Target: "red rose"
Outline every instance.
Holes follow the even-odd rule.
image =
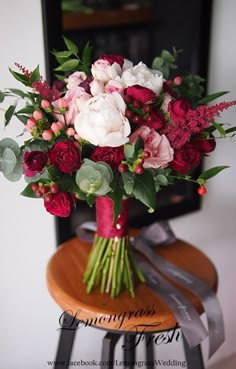
[[[174,120],[177,117],[184,117],[188,110],[191,109],[191,105],[190,104],[186,99],[182,98],[178,98],[178,99],[170,101],[168,105],[168,110],[170,113],[170,118]]]
[[[201,155],[199,151],[196,147],[189,143],[186,143],[185,145],[180,148],[175,150],[174,154],[174,158],[170,165],[176,172],[184,175],[199,164],[201,160]]]
[[[26,170],[25,173],[26,176],[31,177],[37,174],[38,173],[42,172],[43,169],[46,164],[47,164],[48,158],[47,154],[41,151],[30,151],[32,152],[26,151],[24,154],[24,163],[23,165]]]
[[[93,152],[91,156],[91,159],[96,162],[98,161],[102,161],[108,164],[112,169],[116,169],[124,158],[124,151],[123,146],[119,146],[121,147],[97,147]]]
[[[201,134],[201,133],[196,135],[192,138],[191,143],[193,145],[200,151],[207,153],[214,151],[216,146],[216,142],[214,136],[211,134],[210,133],[209,139],[204,139],[204,138]]]
[[[59,192],[55,194],[54,193],[51,201],[45,201],[44,199],[44,205],[46,209],[50,214],[55,215],[61,217],[67,217],[70,215],[72,207],[76,204],[73,197],[70,193],[66,192]]]
[[[165,121],[165,119],[162,113],[157,109],[153,109],[149,115],[147,117],[144,124],[145,125],[156,130],[163,128]]]
[[[144,104],[144,103],[155,100],[156,96],[154,92],[148,88],[140,86],[141,85],[134,85],[125,89],[125,95],[127,95],[139,101]]]
[[[110,66],[111,65],[115,62],[119,64],[121,68],[123,66],[124,62],[124,58],[122,56],[118,55],[111,54],[107,54],[102,56],[99,59],[105,60],[109,62]]]
[[[61,172],[65,173],[69,173],[74,171],[80,168],[81,164],[81,154],[79,150],[72,141],[68,140],[69,141],[60,142],[56,143],[48,153],[51,163],[57,167]]]

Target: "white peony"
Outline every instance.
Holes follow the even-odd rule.
[[[143,87],[149,88],[151,90],[157,95],[159,95],[162,87],[163,85],[163,76],[161,75],[156,71],[149,69],[144,63],[140,62],[140,63],[131,68],[127,69],[122,73],[121,78],[124,88],[135,85],[139,85]]]
[[[76,131],[81,138],[87,140],[93,145],[102,147],[106,146],[117,147],[129,142],[128,136],[130,135],[131,129],[128,119],[125,116],[125,110],[126,106],[122,98],[119,93],[115,92],[111,94],[102,93],[88,100],[85,104],[81,112],[77,116],[74,125]]]
[[[116,77],[121,75],[121,68],[119,64],[115,62],[111,65],[110,64],[107,60],[99,59],[93,64],[92,63],[91,71],[92,75],[94,78],[95,79],[105,82],[105,83],[112,79],[115,79]]]

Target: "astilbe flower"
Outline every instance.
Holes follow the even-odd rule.
[[[189,109],[184,117],[177,117],[172,121],[163,129],[161,133],[166,135],[171,145],[174,149],[182,147],[189,139],[192,135],[200,132],[205,129],[209,128],[211,121],[214,121],[214,116],[219,116],[222,111],[227,109],[231,106],[236,105],[236,101],[229,102],[222,102],[218,104],[211,106],[201,105],[194,110]]]
[[[32,72],[28,70],[20,64],[19,63],[15,63],[16,67],[23,73],[25,77],[29,79],[31,77],[32,73]]]

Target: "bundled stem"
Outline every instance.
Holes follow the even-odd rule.
[[[129,247],[129,238],[125,236],[121,238],[116,237],[112,238],[104,238],[96,234],[94,241],[93,247],[90,254],[83,280],[87,285],[87,293],[90,293],[96,284],[96,281],[100,281],[100,287],[101,293],[110,293],[111,297],[115,297],[119,295],[121,291],[125,289],[129,290],[132,297],[135,297],[134,287],[136,278],[141,282],[145,281],[144,277],[135,260]]]

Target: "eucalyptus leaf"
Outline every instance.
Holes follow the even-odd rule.
[[[0,148],[3,150],[7,148],[10,148],[14,153],[16,157],[18,157],[20,153],[20,148],[17,142],[14,140],[10,138],[5,138],[0,141]]]
[[[1,169],[3,173],[5,176],[8,175],[13,172],[14,169],[17,163],[17,159],[13,151],[9,148],[5,148],[2,154],[1,163]]]
[[[125,144],[124,147],[124,155],[126,160],[131,159],[133,158],[134,154],[134,145],[127,143],[129,144]]]
[[[127,194],[130,195],[133,193],[134,185],[135,176],[134,173],[130,172],[124,172],[126,173],[122,173],[122,177],[124,185],[124,189]]]
[[[154,179],[155,183],[159,184],[163,186],[167,186],[168,184],[168,180],[166,176],[162,174],[158,174]]]
[[[7,179],[12,182],[15,182],[21,179],[23,172],[22,159],[21,155],[20,157],[18,157],[18,158],[16,166],[15,166],[13,171],[9,174],[5,175],[6,179]]]

